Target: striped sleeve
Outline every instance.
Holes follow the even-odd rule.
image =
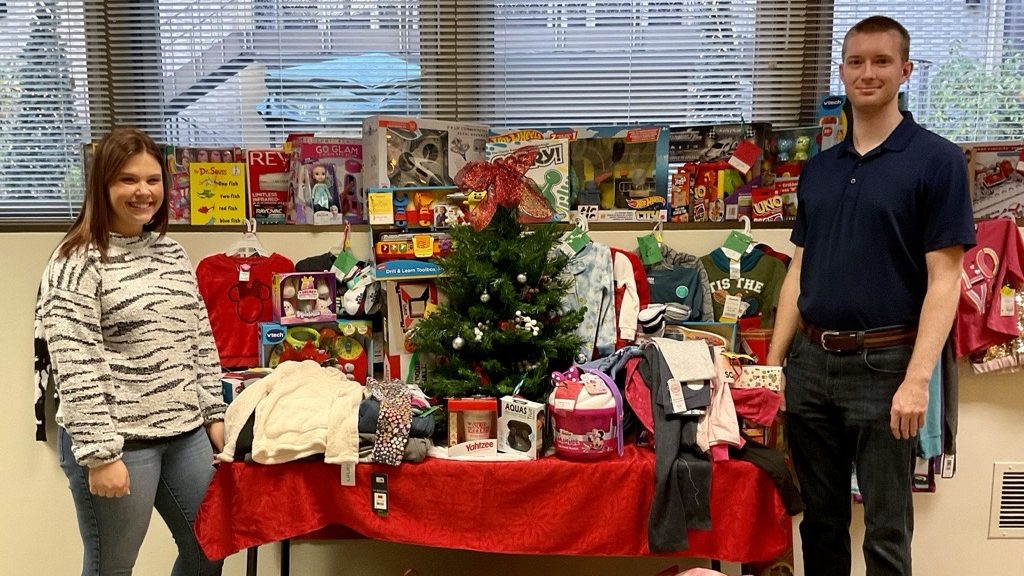
[[[46,341],[54,370],[57,390],[62,404],[62,426],[70,433],[75,460],[82,465],[95,466],[117,460],[121,457],[123,439],[115,428],[110,409],[114,403],[111,391],[113,381],[104,350],[100,319],[101,304],[99,295],[101,286],[97,255],[86,255],[52,259],[44,276],[45,287],[41,308]]]
[[[223,394],[221,382],[221,365],[206,307],[201,295],[197,292],[197,296],[199,303],[197,310],[197,385],[198,399],[204,422],[208,422],[223,420],[226,404],[223,400]]]

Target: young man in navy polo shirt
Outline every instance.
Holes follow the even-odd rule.
[[[782,289],[768,364],[786,365],[786,434],[807,507],[800,527],[805,571],[809,576],[850,575],[851,472],[855,468],[865,508],[864,556],[868,576],[911,575],[912,491],[916,438],[928,408],[928,385],[956,313],[963,252],[975,242],[964,154],[953,144],[917,125],[910,113],[900,113],[897,101],[899,87],[910,77],[909,36],[902,24],[878,15],[859,22],[845,35],[840,75],[853,110],[853,128],[843,142],[817,155],[805,165],[798,188],[798,214],[790,240],[797,246]]]

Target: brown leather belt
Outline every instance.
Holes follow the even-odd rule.
[[[863,331],[843,331],[825,330],[801,321],[800,330],[810,341],[830,352],[858,352],[865,349],[880,348],[902,345],[913,345],[918,331],[916,327],[904,326]]]

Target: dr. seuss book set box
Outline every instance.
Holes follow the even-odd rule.
[[[297,224],[334,225],[347,223],[366,223],[366,199],[362,183],[363,155],[362,141],[358,139],[336,138],[304,137],[291,142],[291,184],[293,191],[293,211],[289,221]]]
[[[452,185],[454,177],[467,162],[484,160],[488,129],[486,125],[394,116],[371,116],[364,120],[362,128],[364,152],[364,184],[366,188],[397,188]]]
[[[218,163],[210,162],[191,162],[189,172],[191,225],[229,225],[242,224],[246,216],[245,162]]]
[[[492,141],[509,137],[522,141],[541,139],[564,139],[569,141],[569,165],[570,209],[591,220],[602,221],[665,221],[667,217],[668,195],[668,161],[669,128],[662,126],[595,126],[513,130],[493,134]]]

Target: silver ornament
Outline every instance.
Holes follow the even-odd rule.
[[[462,349],[466,341],[460,336],[452,340],[452,345],[453,349],[458,350]]]
[[[490,301],[491,297],[489,293],[485,290],[480,296],[480,301],[484,303],[486,303]]]
[[[526,274],[521,273],[519,274],[518,274],[516,279],[520,284],[524,284],[526,283],[528,279],[526,275]]]
[[[582,364],[586,362],[587,358],[585,354],[583,353],[579,353],[576,357],[576,363],[578,364]]]

